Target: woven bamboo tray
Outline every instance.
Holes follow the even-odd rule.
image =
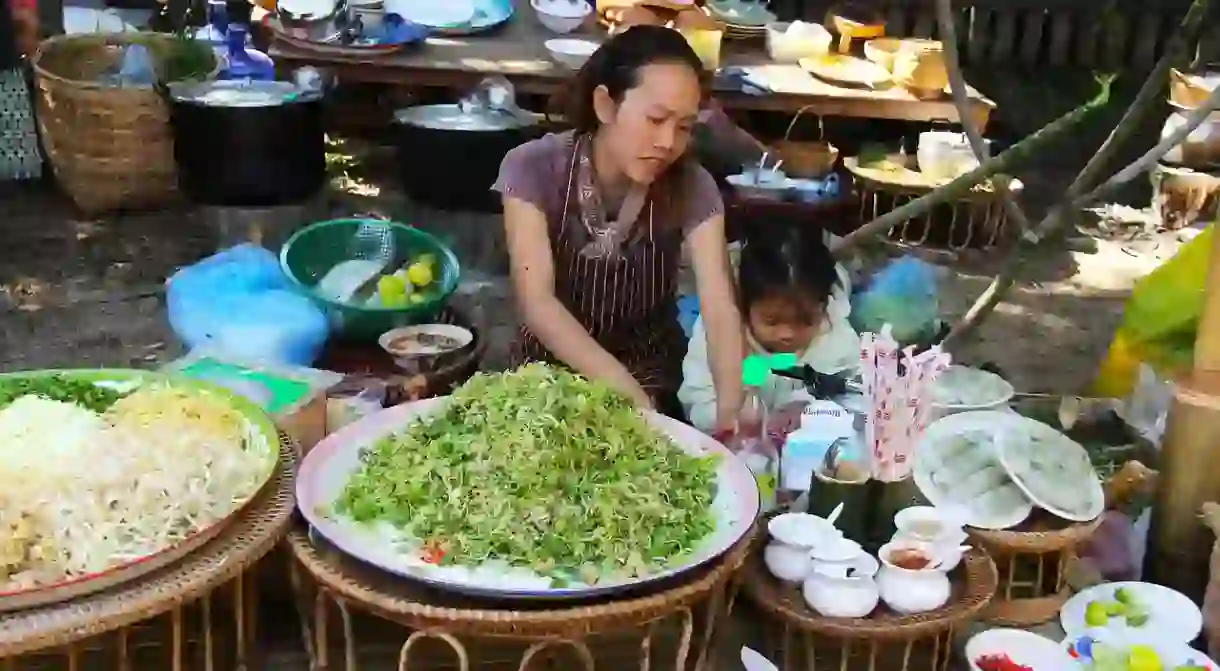
[[[967,529],[971,540],[994,557],[999,573],[999,584],[995,597],[982,615],[982,619],[992,624],[1023,627],[1042,623],[1057,617],[1060,609],[1073,593],[1067,579],[1069,566],[1075,561],[1077,548],[1088,540],[1100,524],[1101,518],[1085,523],[1068,523],[1037,509],[1030,518],[1013,529],[999,530]]]
[[[953,650],[954,633],[978,617],[994,595],[998,581],[995,565],[986,553],[976,549],[965,554],[961,565],[952,574],[953,592],[948,605],[934,611],[913,615],[899,615],[881,605],[867,618],[830,618],[821,616],[807,606],[798,587],[781,583],[766,570],[759,542],[739,576],[740,594],[767,619],[766,628],[771,630],[770,657],[786,670],[822,668],[857,669],[866,667],[870,671],[880,668],[908,671],[943,671],[947,666]]]
[[[1008,221],[1001,199],[988,182],[978,186],[959,199],[933,207],[928,213],[895,226],[889,232],[890,238],[911,244],[931,244],[958,250],[967,248],[988,249],[1003,241]],[[891,156],[890,161],[901,166],[894,170],[879,169],[860,164],[859,157],[846,157],[842,164],[851,174],[860,196],[860,216],[862,221],[869,221],[900,207],[942,186],[945,182],[932,180],[910,167],[915,157]],[[1019,193],[1022,188],[1020,181],[1012,180],[1009,186],[1011,191]]]
[[[753,531],[717,562],[697,572],[679,577],[660,589],[611,599],[570,604],[541,601],[528,603],[471,598],[440,591],[379,571],[341,553],[300,526],[288,534],[288,545],[296,560],[293,575],[313,670],[332,670],[329,651],[331,605],[339,611],[345,671],[359,671],[353,613],[356,609],[408,628],[411,632],[399,650],[398,670],[432,668],[424,665],[426,647],[444,646],[452,668],[468,671],[488,640],[517,642],[519,658],[512,666],[522,671],[545,668],[590,671],[600,668],[623,669],[622,662],[599,666],[594,650],[598,639],[631,634],[640,670],[657,669],[654,646],[663,630],[671,626],[677,630],[673,667],[666,661],[660,668],[703,668],[732,574],[741,566],[753,537]],[[552,667],[542,666],[559,655],[565,663]]]
[[[184,627],[186,605],[198,602],[198,607],[207,614],[206,640],[211,640],[211,594],[222,585],[232,583],[239,616],[235,618],[238,657],[244,656],[244,649],[257,637],[253,616],[256,610],[256,589],[242,578],[248,569],[271,550],[287,530],[294,509],[295,472],[299,453],[295,443],[281,432],[281,455],[277,472],[250,505],[213,540],[175,564],[128,583],[67,602],[4,614],[0,628],[0,669],[20,669],[27,656],[66,656],[69,670],[95,668],[80,665],[92,639],[113,632],[109,642],[124,671],[131,668],[130,643],[139,624],[167,615],[171,622],[171,645],[175,662],[162,668],[180,669],[185,644]]]

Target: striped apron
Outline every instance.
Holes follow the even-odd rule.
[[[675,297],[684,231],[679,225],[655,225],[651,195],[628,240],[612,254],[595,257],[581,251],[602,231],[590,231],[589,220],[582,216],[582,208],[595,207],[595,200],[578,185],[578,139],[573,135],[562,216],[550,225],[556,296],[601,346],[621,362],[656,401],[675,393],[681,381],[681,367],[687,343],[677,319]],[[552,355],[524,326],[513,352],[514,365],[533,360],[554,361]],[[605,226],[605,216],[595,219]]]

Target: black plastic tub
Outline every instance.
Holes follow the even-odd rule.
[[[325,148],[322,97],[304,98],[263,105],[226,105],[180,97],[182,92],[174,91],[170,97],[171,115],[180,188],[192,200],[202,205],[233,207],[274,207],[302,202],[318,192],[326,181]]]

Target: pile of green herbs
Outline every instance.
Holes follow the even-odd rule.
[[[27,395],[35,395],[57,401],[74,404],[97,413],[104,412],[125,395],[110,388],[98,386],[87,380],[77,379],[61,374],[54,374],[45,376],[0,378],[0,409],[4,408],[17,399]]]
[[[333,506],[337,512],[363,523],[386,522],[422,544],[442,564],[472,567],[497,560],[566,582],[588,583],[645,575],[671,565],[688,554],[716,528],[711,506],[714,497],[716,457],[690,457],[646,421],[627,398],[601,384],[545,364],[530,364],[508,373],[477,375],[457,389],[444,410],[366,448],[360,465]]]

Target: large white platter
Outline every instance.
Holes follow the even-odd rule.
[[[300,467],[297,482],[297,498],[301,512],[314,529],[343,552],[389,572],[455,591],[484,596],[527,599],[576,599],[616,592],[669,578],[702,565],[722,555],[745,535],[759,515],[759,496],[755,480],[747,467],[721,444],[689,426],[651,411],[643,413],[649,422],[690,455],[721,455],[712,507],[717,527],[683,563],[655,574],[619,582],[600,582],[595,585],[553,585],[551,580],[526,570],[491,564],[477,567],[435,565],[425,561],[420,552],[406,549],[383,530],[340,516],[325,515],[359,465],[362,449],[387,435],[403,430],[419,418],[437,413],[449,400],[447,396],[397,406],[374,414],[327,437],[310,451]]]

